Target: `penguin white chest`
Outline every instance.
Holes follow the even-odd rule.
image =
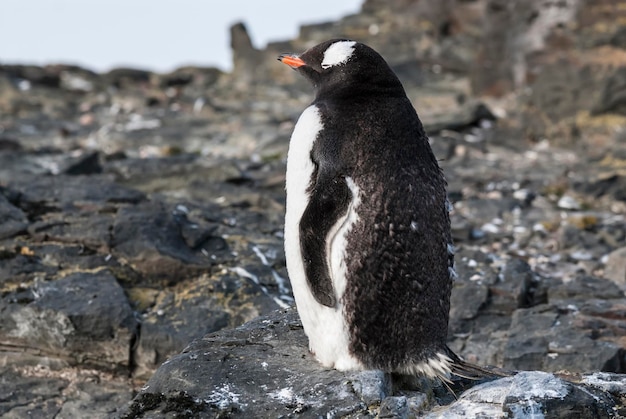
[[[285,252],[288,271],[297,307],[305,332],[309,339],[309,347],[319,361],[325,366],[341,370],[362,369],[363,365],[349,351],[349,330],[344,316],[342,299],[346,286],[345,258],[346,236],[358,218],[356,210],[360,199],[358,187],[351,178],[347,177],[345,181],[353,197],[344,216],[336,221],[325,237],[327,262],[337,303],[335,307],[328,307],[317,302],[307,280],[301,246],[300,221],[310,201],[309,187],[313,181],[315,166],[311,158],[311,152],[315,143],[324,127],[319,110],[314,104],[303,112],[296,125],[290,141],[287,164],[286,181]]]

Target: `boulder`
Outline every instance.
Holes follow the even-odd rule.
[[[278,311],[245,324],[240,327],[211,334],[194,341],[181,352],[164,363],[142,389],[121,417],[126,418],[164,418],[173,415],[191,415],[195,417],[299,417],[306,418],[373,417],[406,418],[419,416],[451,418],[460,417],[502,417],[525,418],[537,413],[547,418],[571,417],[572,413],[581,418],[616,418],[624,414],[623,399],[626,395],[626,378],[615,374],[599,373],[578,377],[559,377],[549,373],[533,371],[523,372],[474,386],[460,395],[456,401],[434,383],[422,379],[417,386],[406,386],[406,382],[378,371],[342,372],[321,367],[307,349],[307,341],[295,309]]]
[[[122,369],[127,371],[131,368],[129,350],[136,337],[137,323],[124,292],[110,271],[105,269],[92,273],[77,273],[49,282],[36,282],[28,286],[22,285],[9,292],[5,292],[0,300],[0,345],[4,350],[19,351],[33,351],[44,359],[49,358],[58,358],[72,365],[81,365],[104,368],[113,371]]]

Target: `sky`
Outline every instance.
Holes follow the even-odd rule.
[[[363,0],[96,0],[0,0],[0,64],[39,64],[63,63],[80,65],[96,71],[106,71],[114,67],[127,66],[162,72],[170,71],[183,65],[216,66],[226,71],[232,67],[230,47],[229,28],[232,23],[244,21],[256,47],[261,48],[269,41],[290,39],[295,37],[301,24],[329,21],[358,12]]]

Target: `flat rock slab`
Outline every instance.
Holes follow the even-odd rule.
[[[574,412],[580,418],[617,417],[624,414],[623,401],[626,396],[626,375],[601,373],[565,380],[550,373],[531,371],[477,385],[461,395],[457,401],[447,405],[453,398],[436,395],[437,390],[423,380],[416,388],[406,389],[381,371],[341,372],[322,368],[307,349],[307,341],[295,309],[290,308],[256,319],[237,328],[208,335],[191,343],[183,352],[164,363],[144,387],[121,417],[128,418],[200,417],[254,417],[258,418],[297,417],[307,418],[372,417],[405,418],[427,415],[431,417],[509,417],[522,418],[541,413],[546,418],[568,417],[566,412]]]
[[[437,409],[425,417],[446,419],[472,417],[509,418],[621,418],[626,411],[619,401],[610,391],[616,385],[622,387],[618,392],[622,398],[626,395],[626,377],[599,373],[584,377],[583,383],[575,384],[564,380],[552,374],[538,371],[523,371],[511,377],[507,377],[478,385],[465,392],[456,402],[443,408]],[[595,386],[585,385],[589,382],[598,382]]]
[[[94,370],[78,368],[52,369],[38,365],[34,366],[15,365],[14,361],[5,368],[3,359],[0,368],[0,415],[3,419],[44,418],[77,418],[104,419],[112,416],[133,398],[128,378],[116,378],[108,374]]]
[[[161,366],[136,397],[126,417],[166,417],[167,412],[181,412],[188,409],[201,417],[279,417],[283,416],[316,417],[367,416],[391,390],[389,382],[382,372],[345,373],[322,368],[307,349],[307,341],[295,309],[287,309],[252,321],[237,328],[209,335],[193,342],[180,354],[173,357]]]
[[[129,350],[137,326],[130,306],[121,288],[111,273],[106,269],[94,273],[82,272],[69,275],[56,281],[37,283],[30,288],[18,288],[0,298],[0,350],[25,350],[36,351],[44,356],[56,356],[72,364],[92,365],[112,370],[129,367]]]

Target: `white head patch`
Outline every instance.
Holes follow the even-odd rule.
[[[354,41],[339,41],[330,45],[324,53],[323,62],[322,60],[321,67],[324,69],[334,66],[342,64],[348,61],[352,55],[354,51],[354,45],[357,43]]]

